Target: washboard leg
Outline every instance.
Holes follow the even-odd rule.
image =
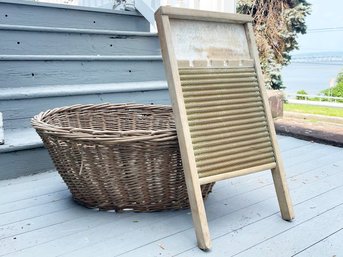
[[[284,220],[290,221],[295,218],[294,217],[294,213],[291,200],[288,189],[285,174],[283,167],[283,165],[278,162],[275,168],[271,170],[275,188],[281,213],[281,215]]]
[[[190,178],[186,180],[189,199],[194,226],[198,245],[199,248],[205,251],[209,250],[211,247],[211,240],[209,230],[204,203],[202,196],[200,184],[195,180]],[[186,177],[189,174],[185,174]]]

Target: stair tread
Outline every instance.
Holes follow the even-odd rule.
[[[167,81],[146,81],[144,82],[130,82],[116,83],[94,84],[86,84],[64,85],[34,86],[30,87],[26,87],[2,88],[0,92],[0,100],[9,100],[22,99],[37,98],[57,96],[84,95],[98,93],[112,93],[121,92],[142,91],[159,90],[163,90],[167,89]]]
[[[43,144],[40,138],[33,128],[19,128],[21,129],[17,129],[5,130],[5,143],[4,145],[0,145],[0,153],[4,153],[23,150],[31,149],[35,148],[39,148],[43,146]]]
[[[0,61],[162,61],[162,57],[159,55],[139,55],[135,56],[135,55],[130,56],[124,55],[0,55]]]
[[[1,8],[1,14],[6,13],[5,17],[2,16],[1,23],[20,25],[27,25],[53,27],[80,28],[82,29],[87,28],[92,29],[96,28],[103,29],[110,29],[136,31],[144,31],[148,32],[150,29],[150,25],[140,13],[136,11],[125,11],[102,8],[67,5],[46,3],[30,1],[16,0],[6,0],[0,1]]]
[[[138,16],[142,16],[139,12],[135,11],[126,11],[107,9],[103,8],[91,7],[81,6],[71,5],[57,4],[51,3],[37,2],[17,0],[3,0],[0,2],[4,3],[20,5],[35,6],[42,7],[55,8],[60,9],[75,10],[79,11],[96,12],[114,14],[121,15]]]
[[[81,95],[99,93],[113,93],[120,92],[139,91],[162,90],[166,90],[168,87],[166,81],[147,81],[145,82],[136,82],[100,84],[70,85],[58,85],[34,87],[28,87],[23,90],[23,88],[4,88],[0,93],[0,100],[10,100],[45,97],[76,95]],[[5,130],[5,144],[0,146],[0,153],[16,151],[42,147],[42,141],[34,129],[29,127],[30,128],[23,128],[9,129]]]
[[[157,37],[157,33],[153,32],[130,31],[115,30],[99,29],[87,29],[73,28],[59,27],[37,26],[16,25],[8,24],[0,24],[0,30],[5,30],[28,31],[46,32],[63,33],[79,33],[90,34],[109,35],[113,35],[136,36],[140,36]]]

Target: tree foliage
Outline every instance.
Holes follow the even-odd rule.
[[[305,0],[238,0],[237,5],[237,13],[247,14],[252,15],[255,34],[260,55],[261,65],[264,75],[266,84],[269,88],[278,89],[282,88],[281,70],[283,66],[287,65],[291,58],[290,52],[295,49],[298,49],[297,34],[301,33],[302,34],[306,33],[305,17],[310,14],[310,4]]]
[[[329,88],[322,91],[321,93],[322,93],[327,96],[342,97],[343,97],[343,71],[339,73],[336,80],[336,84],[333,88]]]

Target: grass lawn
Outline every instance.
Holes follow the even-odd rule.
[[[330,116],[343,117],[343,108],[334,108],[328,107],[316,106],[297,104],[284,104],[284,110],[287,111],[304,113],[313,114],[323,115]]]

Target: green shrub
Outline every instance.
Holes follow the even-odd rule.
[[[300,90],[295,93],[297,94],[304,95],[308,95],[308,93],[304,90]],[[296,99],[299,100],[304,100],[307,98],[304,96],[296,96]]]
[[[326,96],[343,97],[343,83],[340,83],[338,84],[334,87],[332,88],[326,89],[320,92]]]
[[[326,96],[343,97],[343,72],[340,72],[337,77],[336,81],[337,83],[334,87],[323,90],[320,92]]]
[[[308,100],[313,101],[326,101],[328,100],[318,97],[311,97],[313,98],[309,98]]]

